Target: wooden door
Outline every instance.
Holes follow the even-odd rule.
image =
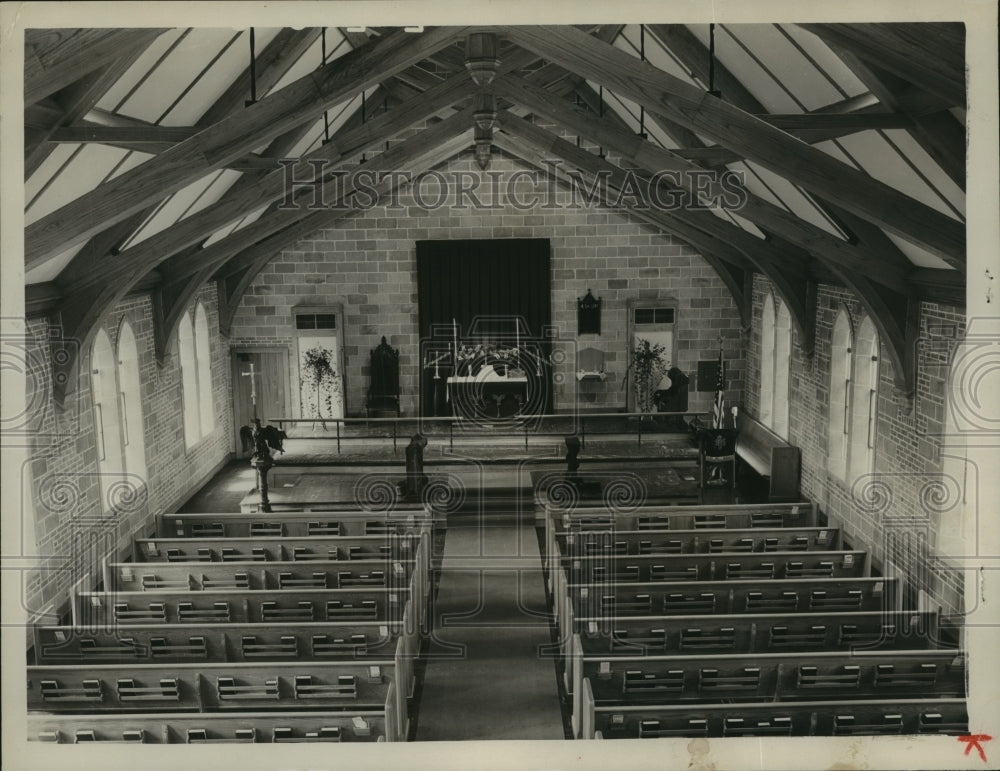
[[[260,350],[245,349],[233,351],[233,402],[235,425],[235,444],[237,453],[243,455],[239,432],[241,426],[249,425],[252,417],[259,417],[263,426],[276,419],[291,417],[288,395],[288,356],[285,350]]]

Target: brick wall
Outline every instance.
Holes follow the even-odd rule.
[[[866,313],[854,295],[842,287],[820,285],[817,298],[815,352],[811,358],[804,357],[793,325],[789,386],[789,440],[802,450],[802,491],[832,518],[841,523],[848,537],[867,548],[883,568],[891,561],[937,603],[953,611],[962,609],[962,588],[959,573],[947,570],[931,571],[927,562],[942,529],[950,527],[957,515],[955,492],[941,485],[943,460],[940,448],[945,418],[945,396],[949,360],[966,327],[962,309],[923,302],[920,312],[921,333],[917,361],[917,393],[912,404],[894,388],[892,365],[883,349],[880,358],[877,434],[874,475],[850,486],[827,471],[830,360],[833,325],[840,307],[847,309],[855,335]],[[748,346],[746,403],[752,414],[760,413],[760,326],[764,300],[772,284],[765,278],[756,274],[753,291],[753,322]]]
[[[132,326],[138,350],[148,484],[145,493],[133,501],[127,495],[117,499],[118,508],[109,514],[102,503],[91,387],[89,350],[80,360],[78,388],[68,396],[63,410],[56,407],[50,397],[50,326],[44,318],[29,322],[28,373],[29,411],[25,418],[34,435],[26,466],[22,471],[22,488],[32,494],[23,501],[22,511],[34,517],[35,552],[43,558],[43,570],[25,576],[25,608],[34,611],[65,601],[68,588],[88,571],[93,577],[101,557],[129,548],[137,529],[147,530],[155,514],[167,512],[196,490],[205,478],[230,453],[232,428],[228,348],[219,336],[215,284],[204,287],[198,295],[206,309],[211,341],[213,398],[216,423],[214,431],[189,450],[185,448],[178,353],[175,339],[162,368],[156,362],[153,345],[152,305],[149,295],[131,296],[117,305],[103,323],[114,347],[123,316]]]
[[[369,353],[383,335],[399,350],[403,414],[414,415],[418,409],[418,321],[415,241],[427,239],[549,238],[552,261],[552,319],[569,354],[554,367],[555,410],[622,408],[627,400],[621,383],[627,364],[626,303],[631,299],[676,299],[675,364],[692,376],[691,410],[708,410],[713,394],[695,394],[693,376],[698,359],[716,359],[720,334],[724,339],[731,399],[742,398],[744,359],[740,318],[730,294],[712,268],[693,249],[627,216],[596,205],[546,207],[547,182],[521,179],[515,188],[522,203],[538,196],[534,206],[516,206],[503,192],[494,200],[488,178],[474,191],[485,207],[460,206],[454,188],[442,208],[419,206],[411,190],[403,190],[397,203],[385,198],[375,207],[315,233],[279,253],[252,282],[235,315],[230,336],[232,345],[287,346],[291,353],[294,333],[291,309],[297,304],[320,305],[343,304],[347,415],[363,414]],[[602,335],[576,336],[576,300],[589,290],[603,299]],[[607,381],[577,384],[574,347],[594,347],[604,352]],[[456,173],[478,171],[469,152],[438,168],[448,181]],[[506,179],[523,165],[495,153],[490,172]],[[298,414],[298,374],[289,372],[293,395],[292,411]],[[424,200],[436,198],[435,182],[427,182]]]

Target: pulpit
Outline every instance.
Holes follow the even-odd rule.
[[[382,336],[380,345],[371,351],[369,372],[370,382],[366,402],[366,410],[368,417],[387,417],[400,415],[399,381],[399,352],[388,344],[385,336]]]

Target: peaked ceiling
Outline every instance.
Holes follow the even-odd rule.
[[[738,208],[629,208],[630,216],[691,243],[720,274],[746,318],[750,277],[755,270],[770,277],[793,313],[804,349],[811,353],[815,281],[837,282],[853,290],[877,323],[901,388],[912,393],[916,306],[920,299],[964,304],[965,264],[965,29],[961,23],[854,24],[638,25],[315,29],[28,29],[25,40],[25,266],[29,312],[59,312],[66,336],[87,342],[109,307],[136,288],[154,292],[159,357],[186,305],[206,280],[218,280],[224,329],[249,282],[282,248],[351,212],[282,209],[284,158],[325,159],[328,171],[354,167],[363,157],[372,170],[425,170],[471,148],[474,97],[481,90],[465,69],[469,33],[495,34],[499,63],[492,85],[499,111],[492,147],[531,166],[555,157],[588,180],[604,174],[611,190],[627,189],[629,174],[656,178],[663,193],[720,191],[704,172],[741,172],[747,200]]]

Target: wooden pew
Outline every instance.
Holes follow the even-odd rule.
[[[935,611],[865,611],[844,613],[752,614],[576,618],[575,622],[581,655],[597,657],[664,654],[696,656],[706,652],[730,651],[736,653],[889,649],[920,649],[938,647],[939,614]]]
[[[559,631],[559,646],[566,646],[576,626],[575,618],[616,617],[663,615],[669,616],[772,613],[831,613],[894,610],[900,608],[900,584],[896,579],[879,577],[836,579],[777,579],[770,581],[746,580],[680,583],[649,582],[641,583],[615,583],[559,584],[555,590],[553,611]]]
[[[901,651],[858,652],[769,653],[684,656],[581,657],[575,664],[572,723],[576,732],[580,730],[585,679],[596,706],[601,707],[661,703],[721,703],[733,699],[745,702],[765,701],[769,702],[827,700],[888,700],[902,698],[961,698],[965,696],[965,657],[962,652],[941,650]]]
[[[867,554],[862,551],[810,551],[800,552],[636,555],[632,556],[600,555],[561,558],[569,583],[587,583],[605,580],[627,582],[673,581],[677,582],[752,579],[763,581],[787,578],[826,578],[859,577],[867,575]]]
[[[390,658],[363,662],[310,662],[125,664],[90,665],[85,669],[72,665],[28,667],[28,709],[52,712],[156,711],[166,709],[209,711],[236,709],[283,708],[370,711],[385,703],[388,686],[395,678],[394,663]]]
[[[640,531],[606,530],[565,531],[556,533],[555,542],[561,555],[571,556],[609,552],[619,555],[690,553],[802,551],[835,551],[840,549],[840,532],[837,528],[810,527],[800,528],[701,530],[662,530]]]
[[[107,742],[114,743],[183,744],[228,743],[375,742],[392,741],[400,734],[394,723],[394,711],[384,709],[379,711],[335,713],[327,712],[250,712],[226,714],[206,714],[172,713],[125,715],[110,714],[56,715],[28,715],[28,740],[61,743]]]
[[[575,668],[581,657],[606,658],[610,656],[657,655],[699,656],[708,653],[763,653],[819,651],[915,650],[950,646],[939,645],[939,620],[937,612],[887,611],[842,613],[756,614],[574,618],[572,637],[564,642],[564,686],[568,694],[574,691],[576,676]]]
[[[805,528],[739,528],[715,530],[645,530],[641,531],[561,529],[557,527],[554,533],[553,545],[545,560],[547,587],[552,590],[552,571],[558,569],[564,556],[583,556],[607,554],[624,555],[733,552],[734,553],[792,551],[834,551],[840,549],[840,531],[836,528],[815,527]]]
[[[738,429],[735,448],[737,457],[754,471],[768,481],[768,500],[773,501],[793,500],[799,496],[801,465],[801,451],[756,420],[745,413],[740,413],[738,420]]]
[[[118,663],[227,662],[291,659],[298,661],[318,661],[347,658],[355,659],[392,658],[402,637],[402,625],[367,621],[278,624],[199,624],[196,628],[188,624],[130,624],[114,630],[76,630],[67,626],[38,626],[33,629],[35,665]]]
[[[367,512],[362,510],[316,511],[291,511],[272,514],[212,513],[180,513],[156,515],[153,538],[245,538],[250,539],[303,538],[323,536],[338,536],[343,537],[414,534],[429,539],[428,561],[438,565],[442,554],[447,521],[445,516],[432,514],[420,508],[393,511],[389,513]]]
[[[412,593],[406,588],[363,587],[346,589],[249,590],[245,591],[222,590],[193,592],[177,591],[103,592],[77,592],[75,597],[71,622],[74,628],[84,630],[105,628],[109,630],[135,623],[159,624],[254,623],[273,624],[342,621],[375,621],[401,623]],[[419,623],[419,617],[414,617],[412,623]]]
[[[211,513],[178,513],[157,515],[155,522],[155,538],[257,538],[331,536],[355,536],[416,533],[445,525],[445,521],[421,509],[387,513],[347,510],[323,512],[282,512],[273,514]]]
[[[730,736],[807,735],[819,736],[890,734],[945,734],[962,735],[968,733],[968,717],[964,699],[890,699],[875,701],[812,701],[773,703],[739,703],[704,705],[677,704],[610,706],[596,706],[587,680],[582,687],[580,738],[652,738],[669,736],[713,738]]]
[[[412,697],[415,683],[414,665],[419,652],[420,638],[416,630],[407,631],[407,623],[390,624],[378,621],[283,624],[199,624],[196,628],[189,625],[128,625],[113,631],[81,631],[63,626],[34,627],[34,665],[150,664],[202,662],[206,663],[278,661],[324,661],[393,659],[398,674],[399,692]]]
[[[411,578],[420,579],[415,560],[371,560],[288,562],[245,562],[211,563],[193,562],[152,563],[105,563],[104,585],[108,591],[119,592],[173,590],[199,591],[208,590],[284,590],[304,588],[347,588],[364,586],[389,587],[408,586]]]
[[[799,502],[782,504],[749,504],[693,506],[661,506],[639,507],[631,511],[611,511],[605,506],[576,507],[570,510],[549,504],[545,511],[545,542],[546,554],[553,553],[555,534],[575,530],[611,530],[615,531],[670,530],[701,530],[803,527],[815,527],[819,525],[816,503]]]
[[[366,559],[412,559],[419,543],[417,535],[393,535],[367,536],[317,536],[298,538],[163,538],[135,539],[132,559],[136,562],[194,562],[343,560]]]
[[[83,670],[73,665],[28,667],[28,711],[61,712],[144,712],[168,710],[210,712],[242,710],[279,709],[361,712],[390,708],[393,715],[392,724],[403,732],[394,739],[405,741],[408,719],[405,689],[400,688],[394,661],[382,659],[362,662],[300,662],[94,665]]]

